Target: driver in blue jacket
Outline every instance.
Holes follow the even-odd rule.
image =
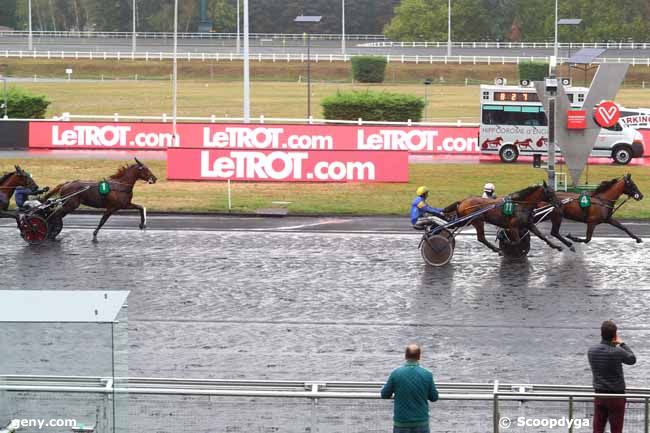
[[[429,193],[429,189],[425,186],[421,186],[416,190],[417,197],[412,201],[410,214],[411,224],[417,229],[424,229],[426,226],[434,224],[440,225],[446,223],[445,216],[443,213],[443,209],[431,207],[426,203]]]

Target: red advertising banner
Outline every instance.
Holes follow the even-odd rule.
[[[283,150],[231,150],[189,149],[176,148],[168,150],[167,161],[167,176],[169,180],[236,180],[265,182],[408,182],[408,152],[404,151],[387,152],[377,151],[327,151],[309,150],[305,151]]]
[[[178,147],[184,148],[243,149],[268,150],[378,150],[407,151],[413,154],[479,154],[478,141],[478,127],[423,127],[391,126],[242,124],[197,124],[181,123],[177,124],[178,143],[174,143],[171,123],[138,123],[54,122],[31,122],[29,129],[29,147],[43,149],[161,150]]]

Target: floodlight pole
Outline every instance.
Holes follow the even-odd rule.
[[[345,0],[342,0],[342,29],[341,42],[341,46],[342,54],[345,55],[346,51],[345,30]]]
[[[132,5],[132,52],[135,53],[136,49],[136,0],[133,0]]]
[[[249,7],[248,0],[243,0],[243,15],[244,13],[243,22],[243,41],[244,45],[243,50],[243,69],[244,67],[243,76],[243,113],[244,123],[250,123],[250,70],[249,47]]]
[[[237,54],[239,54],[241,50],[240,41],[240,20],[241,22],[240,15],[240,0],[237,0],[236,12],[237,18],[237,23],[236,30],[237,34],[236,39],[236,50]]]
[[[178,25],[178,0],[175,0],[174,7],[174,27],[173,50],[173,72],[172,76],[173,80],[172,87],[173,87],[172,104],[173,105],[172,110],[172,126],[173,142],[173,146],[177,146],[179,145],[177,137],[176,125],[177,115],[177,49],[178,39],[177,35]]]
[[[308,88],[307,95],[307,118],[311,120],[311,70],[310,66],[311,62],[310,57],[310,47],[311,43],[310,42],[311,38],[309,33],[307,33],[307,79],[308,83],[307,88]]]
[[[33,41],[32,22],[32,5],[31,0],[28,0],[28,49],[29,51],[33,51]]]
[[[452,52],[451,41],[451,0],[448,0],[448,31],[447,52],[447,57],[451,56]]]
[[[555,16],[554,29],[555,33],[554,40],[554,55],[556,59],[556,63],[557,62],[558,54],[558,0],[555,0]]]

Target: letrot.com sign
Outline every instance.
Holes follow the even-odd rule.
[[[174,142],[170,123],[131,123],[59,122],[31,122],[29,130],[29,148],[54,149],[163,150],[174,147],[191,148],[278,150],[376,150],[407,151],[414,154],[478,154],[477,127],[413,127],[391,126],[315,125],[288,125],[198,124],[177,124],[178,140]]]
[[[167,167],[168,180],[229,180],[292,182],[408,182],[408,151],[343,151],[309,150],[305,151],[287,150],[273,150],[185,149],[168,150]]]

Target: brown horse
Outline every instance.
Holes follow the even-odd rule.
[[[61,196],[67,196],[74,193],[79,193],[69,198],[58,212],[60,219],[83,204],[91,207],[105,209],[99,224],[93,233],[93,240],[96,240],[99,231],[113,213],[122,209],[137,209],[140,213],[141,220],[139,228],[143,230],[146,226],[146,209],[142,206],[131,202],[133,195],[133,189],[136,181],[142,180],[152,184],[156,182],[157,178],[145,165],[135,158],[136,164],[120,168],[116,173],[107,179],[111,191],[104,195],[99,192],[99,182],[75,180],[58,185],[44,197],[46,199],[57,193]]]
[[[511,194],[507,198],[493,199],[477,197],[471,197],[452,204],[443,210],[446,214],[455,213],[459,219],[484,209],[491,208],[484,213],[471,220],[471,224],[475,227],[478,240],[492,250],[501,254],[500,249],[486,239],[484,225],[488,223],[503,228],[507,231],[509,239],[514,243],[519,242],[521,235],[526,229],[533,233],[554,249],[562,252],[562,247],[553,243],[541,233],[534,223],[534,210],[540,202],[557,203],[554,191],[544,181],[543,185],[535,185]],[[508,198],[515,204],[515,210],[512,216],[504,215],[503,205]]]
[[[7,217],[16,218],[16,215],[6,212],[9,206],[9,204],[16,188],[22,186],[34,190],[39,188],[29,173],[26,172],[16,164],[15,167],[15,171],[4,174],[0,179],[0,217]]]
[[[590,194],[591,205],[585,208],[580,207],[579,201],[580,195],[576,193],[560,192],[556,194],[560,202],[560,207],[554,210],[549,217],[552,222],[552,229],[551,234],[570,247],[571,243],[560,235],[560,228],[563,217],[575,221],[587,223],[586,239],[582,239],[568,234],[567,237],[574,242],[588,243],[592,238],[595,227],[602,223],[607,223],[625,232],[639,243],[643,240],[635,235],[612,216],[617,209],[615,205],[620,196],[624,194],[638,201],[644,198],[629,173],[623,177],[601,182],[598,188]]]

